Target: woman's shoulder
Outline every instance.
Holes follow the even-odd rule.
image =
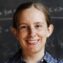
[[[47,62],[48,63],[63,63],[63,60],[57,58],[52,56],[50,53],[46,52],[44,58]]]

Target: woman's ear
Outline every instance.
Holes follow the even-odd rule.
[[[48,37],[52,35],[51,34],[53,33],[54,28],[53,24],[50,24],[48,28]]]
[[[15,29],[17,28],[11,27],[10,30],[12,34],[16,37],[17,30]]]

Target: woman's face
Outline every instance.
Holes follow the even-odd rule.
[[[50,36],[49,27],[48,29],[47,25],[44,13],[40,11],[33,7],[29,8],[25,10],[21,13],[19,13],[19,20],[18,18],[19,24],[17,32],[16,30],[16,35],[18,42],[19,40],[20,45],[24,52],[25,51],[32,52],[36,52],[40,51],[45,48],[46,39]]]

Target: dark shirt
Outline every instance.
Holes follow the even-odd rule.
[[[38,62],[36,63],[63,63],[63,60],[59,60],[59,61],[55,58],[54,58],[47,52],[46,52],[43,59],[42,59]],[[23,59],[21,52],[20,50],[16,55],[9,59],[11,60],[8,61],[4,63],[26,63]]]

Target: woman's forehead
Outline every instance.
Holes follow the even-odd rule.
[[[30,8],[29,8],[20,13],[19,14],[19,21],[23,22],[22,21],[22,20],[25,21],[45,21],[46,19],[46,18],[43,12],[40,11],[33,7],[32,7]]]

